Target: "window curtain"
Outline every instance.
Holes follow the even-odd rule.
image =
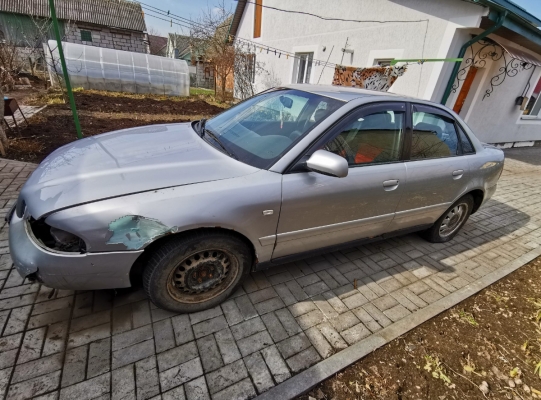
[[[366,68],[361,68],[337,65],[335,71],[332,84],[338,86],[343,86],[354,87],[372,90],[383,91],[387,91],[398,78],[404,74],[406,70],[406,66],[397,66],[385,67],[377,66]]]

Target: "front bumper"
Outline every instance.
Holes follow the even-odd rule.
[[[33,274],[46,286],[59,289],[82,290],[107,289],[127,287],[131,286],[129,273],[133,264],[143,251],[95,253],[87,253],[83,254],[62,252],[55,251],[41,246],[31,231],[27,221],[12,213],[9,228],[9,245],[12,259],[17,270],[23,278]]]

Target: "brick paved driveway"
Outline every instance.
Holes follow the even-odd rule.
[[[492,272],[541,244],[541,166],[508,159],[497,193],[491,202],[470,219],[460,235],[448,244],[430,244],[412,235],[316,257],[248,277],[239,291],[220,307],[189,315],[176,315],[155,308],[140,290],[80,292],[56,291],[21,279],[12,266],[7,245],[7,225],[0,230],[0,393],[7,399],[39,398],[44,399],[224,399],[251,398],[339,351],[404,318]],[[14,202],[19,188],[34,166],[0,159],[2,213]],[[537,150],[536,160],[541,156],[541,149]]]

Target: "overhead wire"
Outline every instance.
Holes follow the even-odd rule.
[[[356,23],[377,23],[381,24],[388,23],[415,23],[426,22],[426,26],[422,49],[422,58],[424,57],[424,53],[428,31],[429,19],[409,20],[361,20],[326,17],[308,12],[283,9],[261,4],[257,4],[253,1],[247,0],[238,0],[247,3],[259,6],[281,12],[305,15],[328,21],[353,22]],[[146,11],[170,18],[166,19],[151,14],[147,14],[151,17],[175,24],[182,27],[190,30],[195,29],[203,29],[209,32],[212,30],[203,24],[170,12],[143,2],[138,2]],[[255,49],[260,49],[260,53],[265,49],[267,53],[272,52],[280,57],[282,54],[295,59],[302,59],[289,51],[266,45],[235,35],[228,35],[243,43],[253,45]],[[321,60],[313,59],[317,66],[321,65],[323,67],[335,68],[339,64]]]

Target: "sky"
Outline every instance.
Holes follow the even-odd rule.
[[[145,9],[145,4],[157,7],[163,10],[170,11],[170,13],[190,19],[196,19],[206,10],[212,9],[223,2],[227,9],[233,12],[237,3],[235,0],[162,0],[158,1],[154,0],[139,0],[144,8],[146,17],[147,27],[152,28],[160,32],[161,36],[166,36],[167,33],[174,32],[188,34],[188,30],[177,25],[171,26],[170,22],[163,21],[149,16],[152,14],[156,15],[156,13],[152,13],[149,9]],[[538,18],[541,19],[541,0],[511,0]],[[162,18],[168,19],[164,15]]]

